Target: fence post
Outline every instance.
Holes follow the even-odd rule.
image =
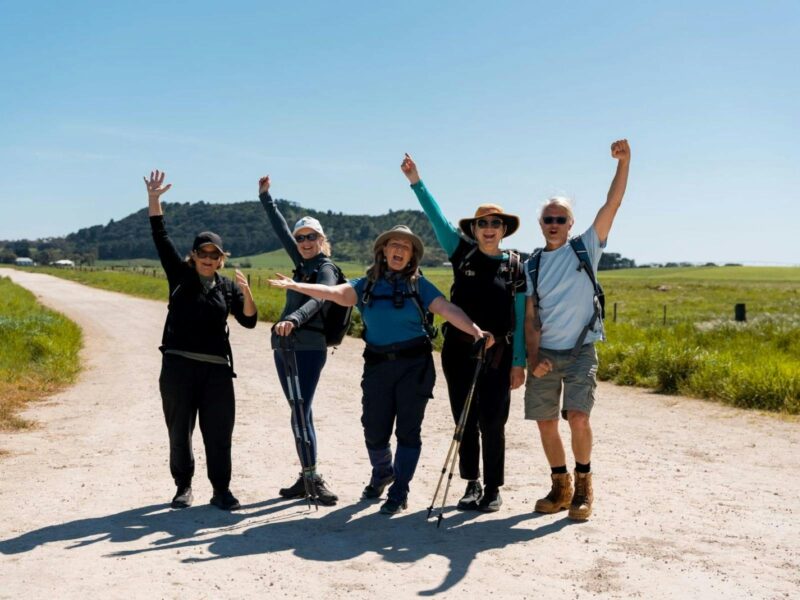
[[[247,275],[247,281],[249,287],[251,284],[251,275],[249,272]]]
[[[617,321],[617,302],[614,302],[613,305],[613,322],[616,323]]]
[[[663,325],[666,325],[667,319],[667,306],[665,303],[663,306]]]
[[[735,310],[735,321],[740,322],[744,322],[747,320],[746,315],[746,305],[743,303],[737,303],[734,308]]]

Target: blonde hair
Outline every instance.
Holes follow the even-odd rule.
[[[321,243],[321,251],[325,256],[330,257],[332,252],[330,242],[324,234],[320,234],[322,238]]]
[[[388,269],[387,263],[384,251],[385,245],[375,250],[373,262],[366,270],[366,275],[369,281],[375,282],[383,278]],[[420,275],[419,268],[419,260],[416,250],[412,248],[412,255],[407,266],[398,274],[412,282],[416,280]]]
[[[538,219],[541,224],[543,214],[546,209],[552,206],[556,206],[564,209],[567,213],[570,223],[574,223],[574,216],[571,199],[564,196],[555,196],[548,199],[541,205],[538,216]]]

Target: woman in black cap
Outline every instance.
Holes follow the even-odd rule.
[[[498,489],[504,484],[505,428],[510,406],[510,389],[516,389],[524,383],[526,358],[523,331],[525,308],[525,278],[518,252],[500,249],[501,240],[515,232],[519,225],[519,217],[504,212],[497,204],[480,204],[472,218],[461,219],[457,228],[448,221],[420,178],[414,161],[406,154],[401,167],[432,225],[438,241],[447,254],[452,265],[454,280],[451,290],[451,300],[482,328],[492,332],[497,342],[486,358],[486,364],[478,379],[459,451],[459,467],[461,478],[467,481],[466,492],[457,505],[462,510],[498,511],[502,503]],[[452,328],[447,327],[442,352],[442,366],[447,382],[453,416],[457,423],[464,406],[470,382],[472,348],[471,339]],[[481,445],[485,490],[480,483]]]
[[[313,418],[312,404],[321,373],[327,358],[327,347],[322,316],[325,302],[289,290],[282,312],[272,331],[271,341],[277,373],[288,401],[293,393],[287,388],[285,356],[281,349],[290,343],[295,357],[302,400],[303,419],[308,437],[308,447],[304,448],[301,442],[296,440],[298,453],[303,470],[293,484],[279,490],[280,497],[289,498],[304,498],[307,494],[306,485],[310,484],[317,501],[325,505],[335,505],[338,499],[317,470],[317,438]],[[259,197],[264,207],[271,225],[295,266],[295,280],[335,286],[339,280],[339,270],[330,259],[331,248],[319,220],[306,216],[297,221],[291,230],[269,193],[271,179],[267,175],[259,180]],[[292,415],[292,426],[297,415]]]
[[[243,327],[254,328],[257,321],[257,309],[245,276],[237,269],[235,282],[219,274],[226,256],[220,236],[212,232],[202,232],[195,238],[190,255],[183,259],[165,230],[160,198],[172,185],[163,185],[165,173],[155,170],[145,182],[148,193],[149,215],[153,238],[169,283],[169,302],[161,349],[163,356],[159,384],[170,443],[170,468],[177,490],[171,504],[172,508],[185,508],[192,505],[193,497],[191,485],[194,472],[194,459],[192,451],[192,433],[198,416],[206,453],[208,475],[213,487],[212,504],[223,510],[235,510],[241,506],[229,489],[231,474],[231,443],[235,414],[233,359],[227,331],[227,317],[230,312]]]
[[[388,498],[381,507],[381,513],[393,515],[406,508],[409,489],[421,452],[421,427],[425,409],[435,384],[435,374],[429,330],[426,315],[428,311],[439,314],[474,341],[486,337],[491,344],[491,334],[480,329],[461,309],[446,300],[441,292],[420,273],[419,264],[424,252],[423,241],[406,226],[400,225],[379,235],[373,244],[374,260],[364,277],[334,286],[298,282],[279,274],[279,279],[269,280],[272,285],[359,309],[365,328],[364,370],[362,380],[362,424],[372,470],[370,480],[362,495],[365,499],[378,499],[389,484]],[[395,422],[396,450],[393,457],[390,442]]]

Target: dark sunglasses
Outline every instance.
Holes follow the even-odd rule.
[[[307,234],[302,234],[294,236],[296,243],[301,243],[307,240],[313,242],[317,240],[320,234],[314,232]]]
[[[555,223],[562,225],[567,224],[568,218],[564,216],[545,216],[542,218],[542,222],[547,225]]]
[[[478,219],[476,222],[477,227],[482,229],[487,228],[497,229],[503,226],[504,222],[500,219],[493,219],[489,220],[485,219]]]
[[[211,251],[209,252],[201,250],[196,250],[195,253],[198,258],[203,259],[209,258],[213,260],[217,260],[221,258],[222,254],[217,251]]]

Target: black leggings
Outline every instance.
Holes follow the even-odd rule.
[[[508,418],[510,403],[510,371],[512,359],[511,347],[500,342],[488,350],[486,360],[478,379],[459,452],[459,472],[463,479],[472,480],[480,478],[479,461],[482,447],[484,474],[484,484],[488,487],[501,487],[504,482],[505,437],[504,428]],[[441,355],[443,371],[447,382],[453,419],[457,423],[465,403],[476,365],[472,344],[446,336]]]
[[[228,366],[203,362],[171,354],[165,354],[162,361],[162,367],[159,383],[162,400],[162,405],[170,440],[170,471],[177,486],[191,485],[195,464],[192,448],[192,436],[198,414],[206,455],[208,477],[215,490],[228,490],[231,477],[231,442],[235,417],[235,401],[231,370]]]

